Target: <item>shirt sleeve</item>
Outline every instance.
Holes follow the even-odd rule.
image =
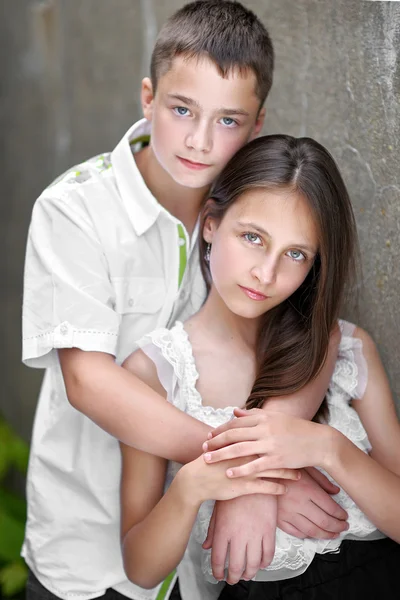
[[[69,194],[58,197],[40,196],[34,207],[28,237],[25,264],[23,306],[23,362],[29,366],[43,368],[50,366],[55,358],[55,349],[74,347],[89,351],[101,351],[115,355],[121,316],[115,311],[115,293],[110,280],[105,253],[82,200]]]

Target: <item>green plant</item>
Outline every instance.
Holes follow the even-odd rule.
[[[18,437],[4,419],[0,415],[0,591],[0,596],[11,597],[22,591],[25,585],[27,576],[27,568],[23,560],[20,556],[20,552],[23,540],[26,516],[26,502],[21,496],[7,487],[6,482],[6,476],[14,469],[25,475],[27,469],[29,449],[26,443]]]

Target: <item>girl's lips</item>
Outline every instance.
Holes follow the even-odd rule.
[[[265,300],[269,297],[265,295],[250,288],[247,288],[239,285],[239,286],[247,296],[253,300],[260,301]]]
[[[201,163],[197,163],[184,158],[178,156],[179,161],[185,166],[191,169],[196,170],[200,170],[209,168],[212,165]]]

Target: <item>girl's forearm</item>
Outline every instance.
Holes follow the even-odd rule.
[[[382,466],[352,443],[349,439],[337,431],[330,428],[328,445],[330,449],[321,465],[349,495],[368,518],[383,532],[400,544],[400,477]]]
[[[76,349],[60,350],[60,359],[69,402],[78,410],[88,417],[103,429],[127,445],[149,453],[182,463],[188,462],[199,456],[202,451],[201,447],[211,428],[181,411],[172,405],[132,373],[116,364],[112,356],[104,353],[96,352],[86,352]]]
[[[201,502],[196,496],[196,492],[188,481],[187,475],[183,467],[177,475],[168,490],[151,512],[139,523],[131,528],[123,538],[122,547],[125,571],[129,579],[136,584],[145,588],[152,588],[161,582],[180,562],[185,551]]]

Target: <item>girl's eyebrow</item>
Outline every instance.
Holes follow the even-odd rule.
[[[237,223],[240,227],[253,229],[262,235],[271,240],[271,235],[264,229],[255,223],[251,222],[242,222],[238,221]],[[305,250],[313,254],[316,254],[316,249],[306,244],[294,243],[290,245],[302,250]]]
[[[193,106],[200,109],[201,107],[197,101],[193,99],[180,94],[172,94],[170,93],[166,95],[172,99],[182,102],[189,106]],[[229,115],[238,115],[249,116],[248,112],[242,109],[238,108],[220,108],[216,111],[218,114]]]

